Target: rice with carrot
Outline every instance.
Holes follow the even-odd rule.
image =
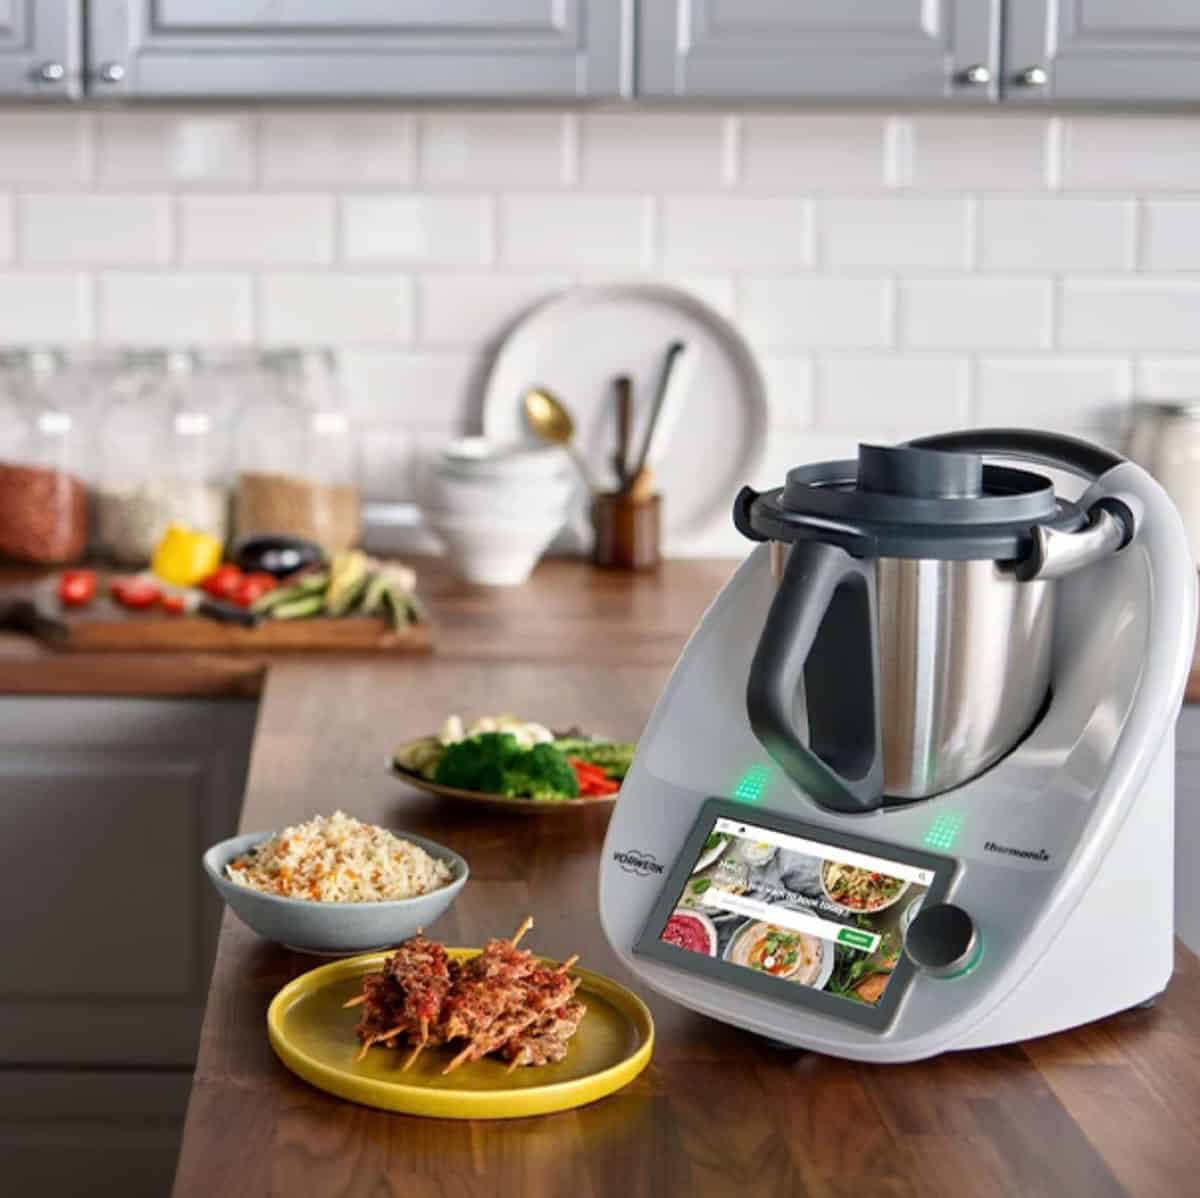
[[[390,901],[415,897],[446,886],[453,878],[449,866],[417,846],[377,826],[365,824],[337,810],[331,817],[317,816],[307,822],[287,828],[255,846],[226,865],[226,875],[235,882],[272,895],[326,902],[357,903]]]

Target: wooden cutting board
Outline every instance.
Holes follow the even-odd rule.
[[[429,624],[410,625],[398,633],[382,618],[356,616],[341,618],[316,617],[286,621],[265,619],[252,629],[202,616],[170,615],[157,608],[146,612],[128,611],[109,598],[104,581],[94,601],[85,608],[67,609],[58,602],[52,582],[6,592],[0,598],[0,626],[29,632],[58,651],[100,652],[176,651],[183,652],[266,653],[311,651],[342,652],[372,651],[423,652],[433,648]]]

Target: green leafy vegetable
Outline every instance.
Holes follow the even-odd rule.
[[[436,766],[433,780],[441,785],[493,794],[541,799],[563,799],[579,797],[578,779],[566,758],[553,744],[539,744],[524,750],[512,733],[484,733],[447,746]]]

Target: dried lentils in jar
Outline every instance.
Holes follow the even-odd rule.
[[[78,478],[64,470],[0,461],[0,555],[39,564],[57,564],[72,561],[83,555],[88,535],[88,510],[86,488]]]

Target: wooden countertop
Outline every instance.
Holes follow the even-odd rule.
[[[572,1113],[510,1122],[457,1123],[390,1115],[332,1099],[296,1079],[275,1060],[265,1035],[265,1008],[281,984],[313,966],[313,960],[264,943],[225,914],[175,1188],[177,1198],[278,1195],[579,1196],[866,1194],[911,1195],[1177,1195],[1194,1191],[1200,1156],[1200,961],[1181,947],[1175,977],[1157,1007],[1019,1046],[956,1054],[912,1065],[873,1067],[773,1047],[645,992],[659,1034],[653,1063],[635,1083],[608,1099]],[[244,830],[270,828],[340,806],[368,820],[434,837],[468,856],[473,878],[436,932],[449,943],[470,944],[536,915],[535,948],[555,956],[578,951],[587,966],[633,983],[605,942],[596,911],[597,860],[608,813],[518,819],[472,811],[418,795],[385,773],[381,765],[395,742],[425,732],[448,710],[555,712],[615,736],[636,737],[686,635],[726,575],[730,564],[675,562],[649,578],[596,574],[579,565],[546,563],[528,587],[502,594],[460,589],[432,568],[426,584],[441,626],[437,652],[429,657],[278,658],[268,664],[180,659],[70,660],[0,638],[0,689],[149,693],[193,679],[201,694],[225,671],[251,669],[262,699],[242,821]],[[235,691],[251,676],[225,674]]]

